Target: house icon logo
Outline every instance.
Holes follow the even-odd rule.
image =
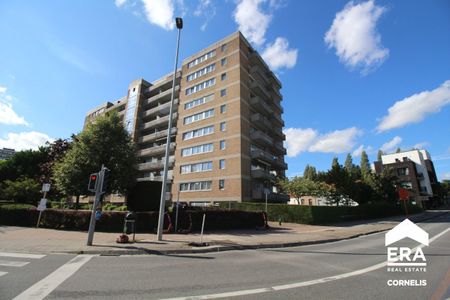
[[[412,222],[408,219],[405,220],[386,233],[385,238],[385,246],[388,246],[396,242],[405,238],[409,238],[427,246],[429,245],[429,234],[418,226]]]
[[[385,246],[387,246],[387,267],[426,267],[426,259],[422,249],[423,246],[429,246],[429,234],[421,228],[408,219],[406,219],[385,234]],[[404,247],[396,247],[391,245],[406,238],[411,239],[421,244],[421,245],[414,248]]]

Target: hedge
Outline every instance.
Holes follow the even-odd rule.
[[[187,233],[200,230],[204,213],[206,215],[205,230],[221,230],[234,229],[261,228],[266,226],[265,214],[258,212],[234,211],[219,210],[211,211],[196,211],[182,210],[179,213],[178,226],[179,231]],[[47,209],[42,214],[40,224],[40,228],[46,228],[70,230],[88,231],[91,211],[85,210],[63,210]],[[36,226],[39,212],[35,209],[0,207],[0,225],[6,225],[32,227]],[[105,232],[122,232],[123,229],[125,216],[128,212],[114,211],[104,211],[101,217],[96,224],[96,231]],[[158,221],[158,212],[138,212],[136,215],[136,231],[142,233],[151,233],[156,232]],[[164,226],[169,232],[173,231],[175,223],[175,212],[165,214]]]
[[[308,206],[298,205],[276,204],[268,204],[268,221],[278,221],[305,224],[325,224],[384,217],[404,214],[404,210],[403,205],[386,203],[375,203],[356,206]],[[244,203],[231,203],[231,209],[255,212],[260,212],[265,211],[265,203]],[[408,213],[413,214],[423,211],[420,207],[413,205],[408,205]],[[229,207],[230,203],[221,203],[220,207],[224,209]]]

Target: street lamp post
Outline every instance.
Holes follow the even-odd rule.
[[[176,18],[177,36],[177,43],[176,50],[175,63],[173,75],[172,88],[171,101],[167,134],[165,153],[165,161],[164,165],[163,178],[161,192],[160,205],[158,225],[157,232],[157,240],[160,241],[162,240],[162,236],[164,221],[165,202],[165,198],[167,187],[168,165],[169,161],[169,154],[171,134],[173,112],[174,98],[176,79],[176,75],[178,63],[179,46],[181,30],[183,26],[182,18]]]

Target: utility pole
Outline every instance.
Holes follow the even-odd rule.
[[[175,63],[173,75],[172,88],[171,100],[168,126],[166,143],[165,154],[165,161],[164,166],[162,186],[161,191],[160,206],[158,223],[157,234],[157,240],[160,241],[162,240],[163,227],[164,223],[165,199],[167,188],[168,165],[169,163],[169,153],[171,136],[172,122],[174,99],[176,80],[176,75],[178,63],[178,59],[180,38],[181,30],[183,26],[182,18],[176,18],[177,36],[177,43],[176,50]]]

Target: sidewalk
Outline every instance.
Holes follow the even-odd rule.
[[[86,246],[87,232],[67,231],[5,226],[0,226],[0,252],[58,253],[114,255],[137,254],[180,254],[214,252],[230,250],[284,247],[323,243],[353,238],[363,235],[389,230],[405,218],[400,216],[367,221],[352,222],[326,226],[321,226],[285,223],[281,226],[273,221],[269,223],[271,228],[267,230],[238,230],[208,233],[206,227],[203,239],[210,246],[202,247],[193,247],[188,244],[194,242],[200,242],[200,234],[164,234],[161,242],[156,241],[156,234],[136,234],[136,242],[128,244],[119,244],[115,242],[119,234],[111,233],[95,232],[93,246]],[[419,222],[431,219],[449,211],[429,211],[409,217],[412,222]]]

